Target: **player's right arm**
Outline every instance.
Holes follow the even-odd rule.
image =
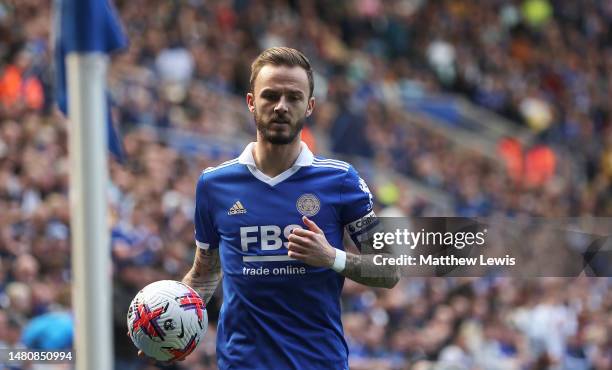
[[[222,274],[219,252],[219,238],[214,225],[211,199],[208,181],[211,179],[205,175],[206,171],[200,176],[196,187],[194,223],[195,225],[195,235],[196,251],[193,266],[185,276],[182,281],[196,290],[207,304],[210,300],[221,278]]]
[[[207,304],[214,293],[221,278],[221,267],[218,249],[213,249],[205,250],[201,248],[196,248],[196,251],[193,266],[181,281],[197,291]]]

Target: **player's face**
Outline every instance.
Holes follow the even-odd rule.
[[[260,70],[254,84],[254,92],[247,94],[247,103],[254,116],[258,132],[258,139],[274,144],[281,145],[289,144],[297,139],[306,118],[311,114],[314,107],[314,98],[309,98],[309,87],[308,78],[305,70],[298,66],[293,67],[266,65]]]

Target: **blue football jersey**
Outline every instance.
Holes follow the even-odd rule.
[[[323,230],[328,241],[334,248],[343,249],[343,232],[345,227],[356,241],[366,230],[372,215],[372,196],[366,184],[349,164],[341,161],[315,157],[304,143],[294,166],[272,179],[256,168],[252,152],[254,143],[250,143],[239,157],[203,172],[197,184],[195,217],[196,243],[199,248],[208,249],[218,248],[223,272],[223,299],[218,326],[217,341],[218,365],[220,369],[348,369],[348,350],[343,334],[341,319],[340,296],[345,277],[329,268],[313,267],[288,257],[287,238],[293,228],[306,228],[301,219],[304,214],[311,219]]]

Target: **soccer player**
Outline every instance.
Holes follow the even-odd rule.
[[[361,241],[373,224],[372,196],[367,186],[350,164],[341,161],[316,157],[299,138],[305,120],[315,109],[313,74],[308,58],[295,49],[280,47],[265,50],[254,61],[251,68],[250,91],[246,96],[246,102],[253,115],[257,129],[257,141],[248,145],[239,157],[203,171],[197,183],[195,217],[196,254],[193,266],[182,281],[198,290],[206,302],[210,299],[219,281],[223,276],[223,303],[218,324],[217,345],[218,365],[220,369],[348,369],[348,353],[341,322],[340,294],[346,277],[366,285],[391,288],[398,280],[398,274],[369,276],[362,274],[362,268],[373,267],[372,259],[360,254],[347,253],[343,249],[343,232],[346,227],[354,241]]]

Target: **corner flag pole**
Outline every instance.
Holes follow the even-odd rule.
[[[68,53],[67,60],[68,88],[71,92],[68,99],[70,124],[69,135],[70,170],[70,191],[72,246],[73,298],[75,314],[75,345],[77,370],[95,369],[100,370],[112,370],[112,321],[110,244],[107,217],[107,201],[106,192],[108,185],[106,111],[105,93],[106,65],[106,56],[101,53],[82,54],[78,53]]]
[[[116,15],[107,0],[56,0],[56,67],[58,78],[57,98],[60,108],[68,113],[69,125],[70,193],[72,248],[73,297],[75,317],[75,352],[77,370],[113,370],[112,340],[111,263],[109,228],[107,220],[107,192],[109,180],[107,158],[109,112],[106,91],[107,53],[125,46],[126,40]],[[64,81],[64,64],[66,77]]]

